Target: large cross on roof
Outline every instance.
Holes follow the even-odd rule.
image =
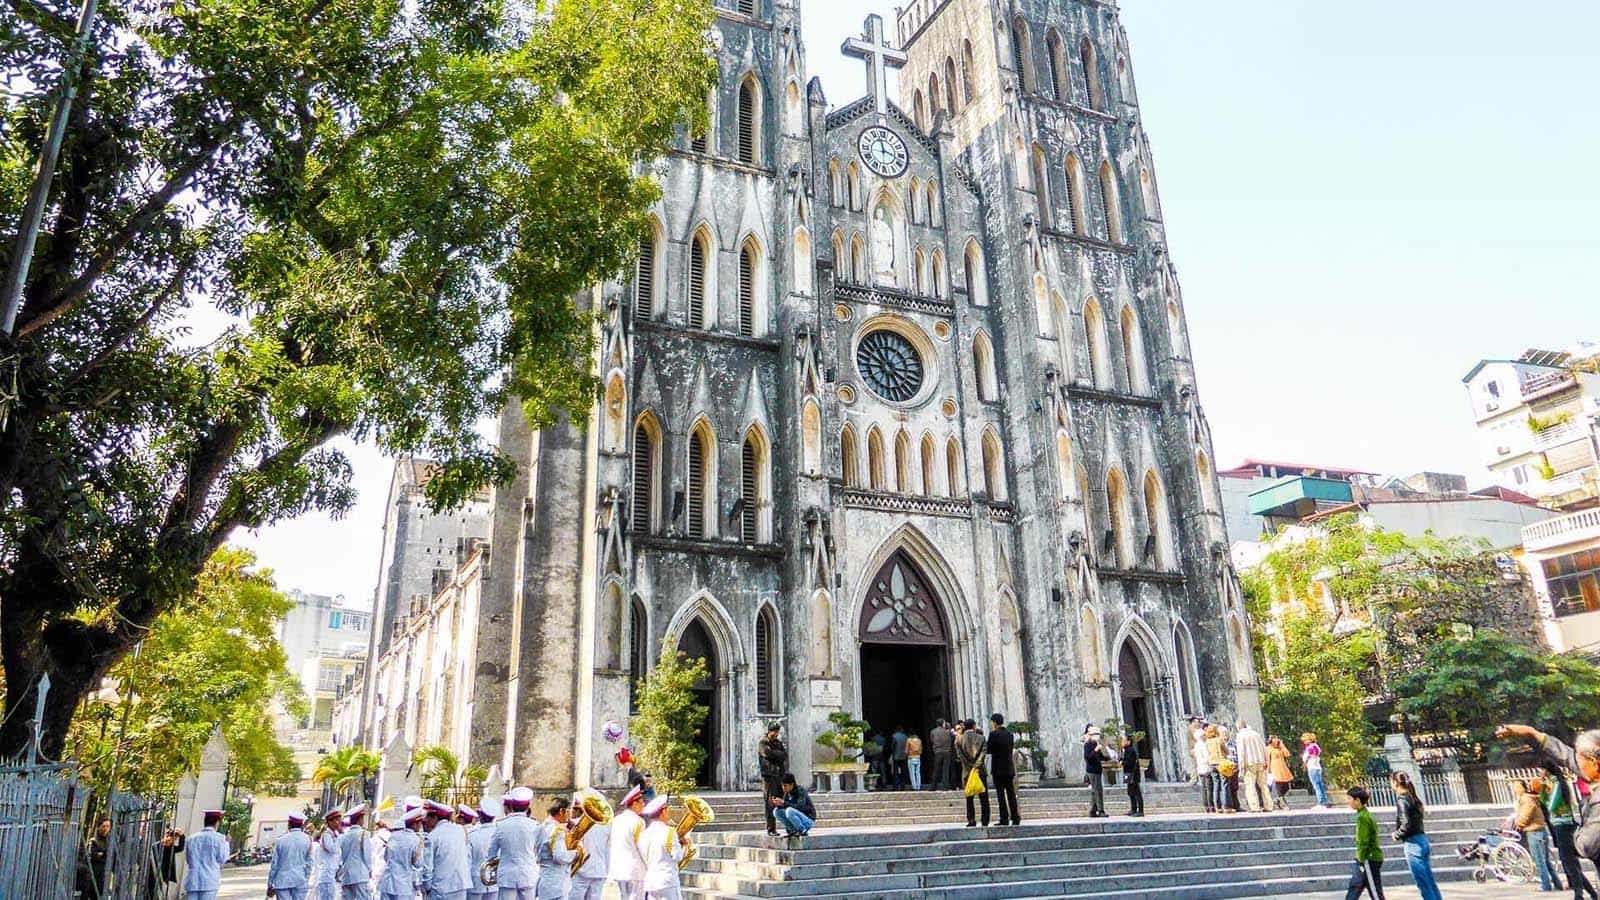
[[[866,18],[861,37],[848,39],[842,44],[841,53],[864,59],[868,71],[869,87],[874,103],[874,108],[880,115],[888,111],[888,73],[891,68],[900,68],[907,64],[908,58],[904,52],[890,46],[884,34],[882,17],[873,13]]]

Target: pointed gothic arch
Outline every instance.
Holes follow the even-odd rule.
[[[768,543],[771,539],[772,504],[771,499],[771,445],[763,428],[758,422],[748,428],[741,446],[740,493],[743,503],[739,517],[740,539],[746,543]]]
[[[1031,171],[1036,204],[1035,205],[1040,228],[1050,228],[1052,224],[1052,203],[1045,152],[1041,145],[1034,144],[1031,151]]]
[[[1017,76],[1020,89],[1023,93],[1034,93],[1037,88],[1032,62],[1032,49],[1030,32],[1028,22],[1019,14],[1012,20],[1011,38],[1013,59],[1012,63]]]
[[[834,630],[831,599],[827,590],[818,588],[812,592],[808,606],[810,623],[808,664],[810,673],[817,676],[830,676],[833,672],[833,659]]]
[[[985,488],[990,500],[1004,502],[1008,497],[1006,484],[1004,456],[1000,440],[993,427],[985,428],[982,440],[983,468],[985,480]]]
[[[832,157],[828,164],[830,191],[830,202],[833,207],[844,207],[847,202],[847,189],[844,177],[844,172],[837,157]]]
[[[946,97],[946,105],[952,116],[960,112],[961,106],[956,65],[952,57],[947,56],[944,65],[944,70]]]
[[[935,249],[930,258],[930,293],[936,298],[944,301],[948,296],[945,257],[942,249]]]
[[[965,497],[966,493],[964,474],[961,461],[961,453],[959,442],[953,436],[946,441],[946,482],[949,494],[953,498]]]
[[[658,533],[661,528],[659,502],[662,492],[662,430],[653,412],[645,411],[636,418],[632,450],[632,480],[630,524],[633,530],[646,533]]]
[[[919,87],[914,93],[913,106],[913,120],[918,129],[926,133],[928,130],[928,122],[925,108],[924,93]]]
[[[737,99],[738,105],[737,138],[738,160],[748,165],[761,165],[764,155],[761,143],[764,100],[760,83],[753,72],[747,74],[740,80]]]
[[[740,336],[753,337],[764,336],[766,332],[767,317],[766,258],[762,245],[755,235],[747,235],[741,243],[739,255],[737,329]]]
[[[864,198],[860,169],[858,163],[852,160],[847,167],[846,173],[849,208],[853,211],[862,211]]]
[[[651,214],[646,231],[639,239],[638,254],[635,264],[633,306],[634,317],[638,320],[649,320],[655,318],[662,306],[659,295],[659,287],[662,282],[660,268],[663,256],[661,249],[663,241],[663,229],[659,218]]]
[[[1063,423],[1056,430],[1055,441],[1056,457],[1060,497],[1063,501],[1071,499],[1075,482],[1075,465],[1073,459],[1070,434]]]
[[[689,242],[687,283],[687,327],[702,330],[713,328],[715,321],[715,271],[715,240],[708,225],[702,223],[692,234]]]
[[[1182,618],[1176,618],[1173,629],[1173,639],[1175,666],[1178,686],[1178,698],[1181,711],[1187,715],[1201,715],[1204,708],[1200,692],[1200,679],[1192,635]]]
[[[1170,515],[1165,487],[1154,469],[1149,469],[1144,476],[1143,493],[1145,512],[1150,535],[1154,543],[1154,565],[1165,572],[1177,569],[1177,562]]]
[[[975,90],[973,74],[975,70],[971,40],[963,40],[962,57],[962,72],[963,92],[967,103],[971,103],[975,95]]]
[[[1105,210],[1107,234],[1106,238],[1110,243],[1121,244],[1125,240],[1119,187],[1116,175],[1109,162],[1102,162],[1099,172],[1099,179],[1103,205]]]
[[[782,685],[781,678],[783,658],[780,621],[772,604],[763,600],[759,605],[754,624],[754,670],[756,711],[758,715],[776,715],[782,712]]]
[[[1137,613],[1126,618],[1112,646],[1116,669],[1116,683],[1119,705],[1118,715],[1131,731],[1143,731],[1146,736],[1139,754],[1141,758],[1166,761],[1162,753],[1168,743],[1173,718],[1168,707],[1167,689],[1169,668],[1162,646],[1151,629]]]
[[[858,285],[868,283],[869,277],[867,270],[865,245],[863,236],[858,232],[852,239],[850,258],[850,280]]]
[[[1106,105],[1095,48],[1091,40],[1086,35],[1080,42],[1080,61],[1085,81],[1086,105],[1092,109],[1101,110]]]
[[[808,296],[813,290],[813,276],[814,266],[810,234],[809,228],[797,225],[792,234],[792,252],[793,258],[792,267],[794,292]]]
[[[963,274],[968,302],[975,306],[988,306],[986,273],[982,250],[977,240],[973,238],[966,243],[963,254]]]
[[[820,407],[815,398],[807,397],[802,404],[800,428],[801,432],[802,468],[805,474],[812,476],[820,475],[822,471],[822,421]]]
[[[867,436],[868,474],[869,487],[875,491],[881,491],[886,489],[887,485],[883,440],[881,432],[877,425],[873,425],[869,428]]]
[[[1202,508],[1207,512],[1216,512],[1219,508],[1217,492],[1217,486],[1209,457],[1204,448],[1196,451],[1196,473],[1199,483]]]
[[[699,539],[715,538],[718,534],[717,473],[717,444],[714,430],[706,417],[702,414],[690,427],[686,444],[686,533],[690,538]]]
[[[897,432],[894,443],[894,463],[895,477],[894,482],[895,490],[900,493],[915,493],[915,488],[912,475],[911,445],[907,432],[902,428]]]
[[[840,437],[841,471],[841,478],[843,485],[847,488],[856,488],[861,486],[861,481],[859,473],[859,454],[857,443],[856,430],[852,424],[846,423],[841,430]]]
[[[1120,468],[1114,466],[1107,472],[1106,483],[1107,506],[1112,542],[1117,568],[1127,570],[1134,569],[1136,559],[1133,538],[1130,497],[1126,479]]]
[[[1109,350],[1105,319],[1098,300],[1091,295],[1085,300],[1083,313],[1086,343],[1090,366],[1090,373],[1093,386],[1102,390],[1113,390],[1114,386],[1109,363]]]
[[[1051,88],[1055,98],[1063,102],[1071,102],[1071,84],[1063,42],[1060,32],[1052,26],[1046,32],[1046,42]]]
[[[1064,165],[1066,176],[1068,215],[1073,233],[1081,236],[1088,234],[1084,186],[1084,176],[1082,163],[1075,153],[1070,153]]]
[[[1103,650],[1103,624],[1097,608],[1091,604],[1086,603],[1080,606],[1078,623],[1079,627],[1079,660],[1085,684],[1104,684],[1107,678]]]
[[[684,653],[704,653],[707,660],[707,679],[695,688],[699,700],[711,709],[701,739],[709,754],[701,772],[704,786],[727,790],[738,787],[740,770],[737,725],[743,718],[741,711],[744,706],[734,675],[746,669],[746,654],[733,618],[719,601],[707,591],[699,591],[673,613],[661,644]]]
[[[798,83],[792,80],[787,83],[785,90],[785,114],[786,130],[790,135],[803,136],[805,130],[804,119],[804,104],[800,87]]]
[[[1120,319],[1120,329],[1127,387],[1131,393],[1145,395],[1151,392],[1148,374],[1149,370],[1144,350],[1144,343],[1139,316],[1132,303],[1124,304]]]
[[[980,329],[975,332],[972,345],[972,359],[978,399],[983,402],[994,402],[999,399],[998,384],[993,348],[987,333]]]
[[[919,449],[920,463],[920,483],[921,493],[925,496],[934,496],[938,494],[937,486],[938,482],[937,476],[938,466],[935,444],[931,433],[925,432],[921,440]]]

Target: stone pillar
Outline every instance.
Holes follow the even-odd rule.
[[[229,748],[218,726],[214,729],[203,750],[197,773],[184,775],[179,784],[177,805],[174,812],[173,825],[188,834],[198,833],[204,826],[204,810],[222,808],[229,764]],[[179,883],[183,879],[186,866],[182,854],[177,854]]]
[[[376,801],[380,806],[385,798],[392,798],[400,804],[406,796],[420,793],[420,789],[412,763],[412,752],[402,733],[398,732],[391,737],[383,752],[377,788]]]
[[[1386,735],[1384,742],[1384,756],[1392,772],[1405,772],[1420,793],[1422,781],[1421,769],[1415,760],[1412,746],[1404,733]]]

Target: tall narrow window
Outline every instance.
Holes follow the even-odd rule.
[[[920,444],[921,484],[922,495],[933,496],[937,494],[937,465],[935,445],[932,436],[925,434]]]
[[[832,205],[836,207],[843,207],[846,202],[846,188],[842,169],[837,158],[830,160],[829,166],[830,186],[830,200]]]
[[[640,320],[648,320],[654,316],[655,275],[656,255],[656,234],[653,228],[650,233],[641,237],[638,246],[638,259],[636,265],[634,307],[635,317]]]
[[[868,431],[868,471],[869,485],[872,490],[883,490],[886,482],[884,464],[884,449],[880,430],[875,426]]]
[[[738,124],[739,160],[744,163],[755,165],[758,161],[758,129],[757,117],[759,112],[756,92],[757,88],[753,78],[748,78],[740,85],[738,101]]]
[[[845,488],[855,488],[860,486],[858,449],[855,430],[853,426],[847,424],[841,433],[840,440],[841,466],[841,477]]]
[[[1065,102],[1070,101],[1070,80],[1067,74],[1061,36],[1053,27],[1047,32],[1046,39],[1051,89],[1056,99]]]
[[[971,103],[975,94],[974,80],[973,73],[975,69],[971,41],[963,40],[963,47],[962,70],[963,92],[967,103]]]
[[[901,493],[911,493],[913,489],[911,478],[910,443],[907,435],[902,429],[896,437],[894,454],[895,474],[895,489]]]
[[[1111,531],[1113,536],[1115,557],[1118,569],[1131,570],[1134,566],[1132,539],[1129,520],[1129,504],[1126,483],[1120,471],[1114,468],[1108,474],[1106,488]]]
[[[776,674],[778,669],[777,626],[771,607],[763,606],[756,620],[756,698],[757,712],[761,714],[772,714],[777,712],[776,700],[778,695]]]
[[[633,470],[631,527],[635,530],[646,533],[655,531],[654,518],[654,496],[656,492],[656,471],[657,443],[651,420],[642,417],[635,427],[633,443]]]
[[[1170,570],[1175,568],[1175,563],[1170,526],[1164,489],[1153,470],[1146,473],[1144,487],[1144,496],[1149,532],[1154,544],[1154,556],[1153,563],[1162,570]]]
[[[947,298],[946,281],[946,268],[944,256],[941,250],[935,250],[931,257],[930,280],[930,293],[937,298],[942,300]]]
[[[1060,498],[1064,500],[1071,498],[1075,477],[1075,469],[1072,458],[1070,437],[1065,427],[1059,427],[1056,433],[1056,445]]]
[[[1120,196],[1114,172],[1108,162],[1102,164],[1099,174],[1103,204],[1105,209],[1108,240],[1114,243],[1122,243],[1123,235]]]
[[[953,116],[960,108],[960,100],[958,92],[958,81],[955,63],[953,58],[947,57],[945,64],[945,83],[947,107]]]
[[[849,209],[856,211],[861,211],[863,207],[863,198],[860,171],[856,162],[852,161],[849,165],[847,171],[847,187],[849,199]]]
[[[1109,353],[1104,317],[1097,300],[1091,296],[1085,303],[1083,315],[1087,348],[1089,356],[1091,380],[1094,386],[1103,389],[1114,389],[1108,358]]]
[[[638,686],[645,676],[647,669],[648,652],[645,608],[636,595],[630,603],[629,618],[629,659],[630,711],[637,712]]]
[[[1074,233],[1081,235],[1086,233],[1083,197],[1082,166],[1076,155],[1069,154],[1066,164],[1067,188],[1067,215]]]
[[[926,198],[925,204],[927,217],[927,224],[937,227],[941,224],[940,206],[934,182],[930,180],[925,186]]]
[[[1013,67],[1017,74],[1022,92],[1031,92],[1035,90],[1029,59],[1031,50],[1028,28],[1026,23],[1020,16],[1013,20],[1012,39]]]
[[[962,476],[960,450],[956,438],[952,437],[946,443],[946,475],[948,492],[951,497],[957,497],[962,496]]]
[[[914,92],[913,107],[913,121],[920,130],[927,131],[928,128],[924,100],[923,90],[919,89]]]
[[[707,323],[706,312],[708,249],[704,233],[696,233],[691,241],[690,248],[688,298],[688,323],[691,328],[704,329]]]
[[[715,120],[714,110],[715,106],[715,92],[708,92],[706,103],[708,111],[708,124],[704,127],[691,126],[690,149],[693,153],[704,155],[709,152],[709,132],[711,125]]]
[[[1123,309],[1120,320],[1123,355],[1126,372],[1128,390],[1135,394],[1146,394],[1150,392],[1141,330],[1138,317],[1130,303]]]
[[[753,336],[755,332],[756,302],[756,249],[753,243],[747,241],[740,254],[738,303],[739,307],[739,334],[743,336]]]
[[[964,253],[964,280],[968,301],[975,306],[988,306],[986,283],[986,273],[981,249],[975,238],[967,243]]]
[[[991,500],[1002,501],[1006,499],[1003,456],[999,439],[992,430],[983,435],[982,448],[985,488]]]
[[[710,531],[709,523],[714,520],[715,513],[712,498],[714,489],[711,483],[715,445],[708,428],[703,421],[691,431],[688,450],[687,509],[687,531],[690,538],[705,538]]]
[[[1051,202],[1050,191],[1044,152],[1041,146],[1035,145],[1032,154],[1032,170],[1036,203],[1036,209],[1040,227],[1049,228],[1051,221],[1050,208]]]
[[[986,334],[980,331],[975,335],[972,346],[975,379],[979,399],[984,402],[992,402],[998,399],[993,354],[990,342]]]
[[[931,120],[936,121],[939,113],[943,108],[943,97],[940,85],[938,73],[930,73],[928,83],[929,104]]]
[[[760,490],[760,454],[753,435],[746,438],[741,451],[741,493],[743,503],[740,514],[740,524],[741,540],[745,543],[755,543],[759,540],[758,525],[759,507],[761,503]]]
[[[856,283],[865,283],[867,279],[867,272],[865,258],[865,245],[861,234],[856,234],[852,242],[850,264],[851,280]]]
[[[1080,44],[1080,57],[1085,79],[1087,102],[1090,108],[1101,109],[1104,105],[1104,99],[1094,47],[1088,37],[1084,37]]]

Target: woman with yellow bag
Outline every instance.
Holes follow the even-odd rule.
[[[956,754],[963,768],[963,782],[966,799],[967,827],[976,827],[978,823],[974,813],[974,797],[980,800],[982,826],[987,827],[990,823],[990,809],[985,761],[986,742],[982,733],[978,730],[974,720],[968,719],[963,724],[964,728],[956,743]]]

